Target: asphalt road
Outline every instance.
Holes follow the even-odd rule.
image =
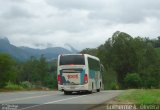
[[[103,103],[105,101],[109,100],[123,92],[119,90],[109,90],[107,91],[102,91],[98,93],[86,94],[78,94],[74,93],[70,95],[64,95],[63,92],[55,91],[36,91],[16,92],[4,93],[0,93],[0,110],[76,110],[86,110],[91,107],[95,106],[95,105]]]

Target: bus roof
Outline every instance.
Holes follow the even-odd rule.
[[[61,54],[58,56],[62,56],[73,55],[84,55],[84,56],[92,58],[97,60],[100,61],[98,57],[92,55],[86,54]]]

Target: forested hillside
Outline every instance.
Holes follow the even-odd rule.
[[[108,39],[105,43],[96,48],[92,49],[87,48],[87,49],[82,50],[81,53],[87,53],[98,56],[100,59],[106,70],[106,72],[104,75],[104,85],[106,89],[113,89],[134,88],[159,88],[160,86],[160,79],[159,81],[160,73],[160,44],[160,37],[157,38],[159,39],[154,39],[152,40],[148,38],[134,37],[131,36],[126,33],[118,31],[114,33],[112,37]]]
[[[113,35],[113,36],[106,40],[105,43],[96,48],[90,49],[92,48],[87,48],[81,51],[81,53],[87,53],[99,57],[106,70],[103,76],[104,89],[115,89],[138,88],[160,88],[160,79],[159,81],[160,75],[160,37],[157,39],[153,39],[138,37],[133,37],[126,33],[117,31]],[[57,67],[57,61],[53,60],[49,62],[46,59],[42,54],[40,58],[31,57],[29,60],[23,62],[17,61],[10,56],[6,54],[0,54],[0,88],[11,89],[21,89],[26,88],[24,89],[41,88],[46,87],[55,89],[57,86],[57,77],[56,73]]]
[[[48,62],[44,56],[42,54],[41,56],[38,60],[34,57],[32,57],[28,60],[24,62],[19,62],[15,60],[10,56],[6,54],[0,54],[0,88],[11,89],[35,89],[50,88],[55,89],[57,86],[57,77],[56,75],[57,61],[55,60]]]

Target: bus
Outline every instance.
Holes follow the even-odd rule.
[[[92,56],[88,54],[64,54],[58,56],[57,76],[58,84],[58,90],[64,92],[65,95],[70,94],[73,92],[86,92],[91,93],[95,91],[100,92],[100,91],[102,87],[102,79],[101,66],[99,58]]]

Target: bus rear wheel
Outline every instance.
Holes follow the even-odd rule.
[[[64,95],[69,95],[73,92],[68,91],[64,91]]]
[[[92,90],[87,92],[88,94],[92,94]]]
[[[97,92],[100,92],[100,89],[97,89]]]
[[[100,92],[101,87],[101,83],[100,82],[100,88],[96,90],[98,91],[96,92]]]

